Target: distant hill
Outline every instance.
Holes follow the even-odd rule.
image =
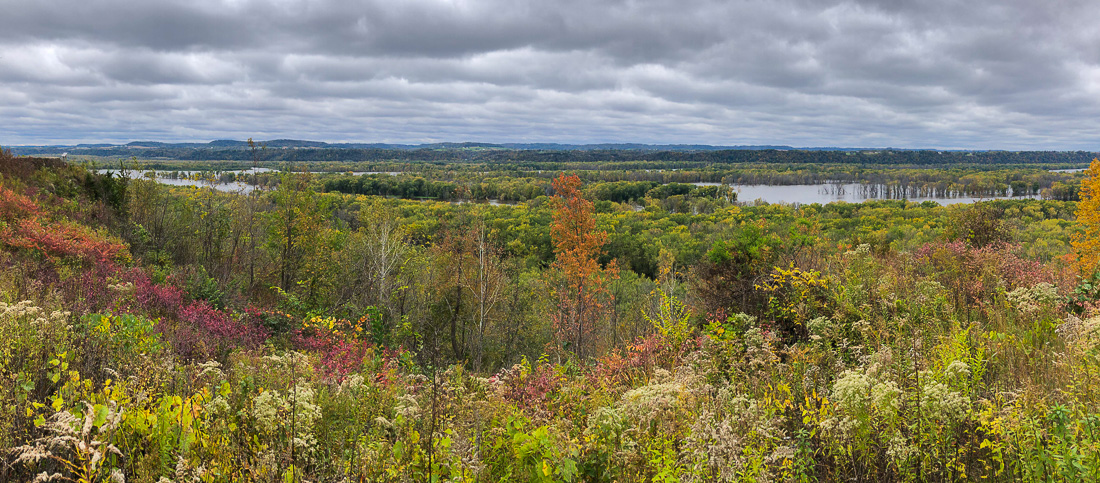
[[[823,163],[940,166],[954,164],[1038,164],[1085,165],[1100,153],[1079,151],[1071,152],[1043,151],[951,151],[887,148],[859,148],[827,147],[799,148],[778,145],[722,146],[687,144],[659,145],[655,144],[617,143],[594,144],[445,142],[413,145],[377,143],[331,143],[305,140],[275,139],[255,143],[262,149],[257,154],[261,161],[294,162],[363,162],[386,161],[409,162],[466,162],[523,165],[554,163],[591,163],[592,169],[598,169],[601,163],[642,161],[684,163],[696,165],[750,163]],[[216,140],[205,143],[169,143],[153,141],[137,141],[124,144],[83,144],[64,146],[15,146],[10,148],[14,154],[28,156],[88,155],[105,157],[207,161],[223,160],[250,161],[254,154],[246,141],[232,140]]]
[[[285,139],[257,141],[255,145],[272,149],[299,149],[304,148],[327,149],[379,149],[402,150],[431,149],[496,149],[519,150],[566,151],[622,150],[637,151],[673,151],[677,152],[735,150],[792,150],[796,148],[790,146],[770,145],[752,145],[724,146],[689,144],[671,144],[667,145],[630,143],[578,144],[544,143],[501,143],[453,142],[415,144],[365,143],[331,143],[316,141]],[[236,149],[245,150],[250,149],[246,141],[232,140],[215,140],[205,143],[171,143],[155,141],[136,141],[124,144],[96,144],[17,146],[10,148],[17,154],[25,155],[40,154],[56,154],[86,150],[105,150],[124,156],[127,150],[162,149]],[[813,150],[860,150],[856,148],[809,148]]]

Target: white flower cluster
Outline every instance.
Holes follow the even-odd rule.
[[[415,397],[410,394],[405,394],[398,397],[395,409],[396,414],[404,417],[406,421],[413,419],[420,413],[420,407]]]
[[[197,365],[200,370],[196,378],[202,378],[206,376],[210,376],[215,380],[222,380],[226,376],[222,370],[222,364],[216,361],[208,361]]]
[[[936,381],[932,381],[923,385],[921,393],[921,408],[930,421],[945,422],[956,422],[965,419],[971,408],[971,401],[969,397],[954,390],[947,385]]]
[[[207,472],[204,465],[195,466],[190,462],[181,456],[179,456],[177,462],[175,469],[175,483],[203,483],[203,478]]]
[[[827,317],[821,316],[808,321],[806,325],[808,331],[810,335],[810,339],[814,341],[823,341],[828,342],[836,340],[840,338],[841,332],[840,326]]]
[[[315,424],[321,417],[321,409],[314,401],[314,391],[309,385],[299,384],[284,392],[272,390],[266,391],[257,396],[253,401],[252,415],[255,419],[259,428],[267,435],[285,432],[293,432],[292,437],[296,447],[306,450],[313,450],[317,444],[312,432]]]
[[[691,468],[690,475],[680,481],[743,481],[747,469],[755,481],[772,481],[774,476],[766,471],[756,474],[751,473],[750,469],[763,463],[767,468],[779,468],[784,466],[784,461],[795,458],[793,449],[784,443],[790,440],[781,425],[780,420],[772,416],[755,400],[726,387],[719,390],[715,401],[719,404],[712,409],[703,409],[693,424],[690,435],[686,438],[682,455],[685,464]]]
[[[903,391],[892,381],[885,380],[878,369],[876,361],[866,372],[854,371],[846,371],[835,381],[832,391],[832,398],[835,402],[837,411],[834,416],[822,421],[822,429],[843,438],[857,437],[862,438],[875,437],[885,444],[887,454],[896,464],[903,465],[918,454],[901,430],[898,423],[898,413],[901,407]],[[877,354],[873,359],[889,359],[890,354]]]
[[[32,301],[26,300],[13,304],[9,304],[4,302],[0,302],[0,320],[14,320],[22,318],[27,318],[33,321],[35,325],[43,326],[52,323],[57,323],[66,321],[70,317],[71,313],[67,311],[54,311],[47,314],[44,310],[34,304]]]
[[[750,366],[754,369],[761,369],[776,363],[780,360],[776,355],[773,347],[776,341],[774,335],[770,333],[766,333],[758,327],[752,327],[744,332],[744,342],[746,346],[746,355]]]
[[[308,355],[295,351],[289,351],[279,355],[274,355],[264,356],[263,359],[271,368],[286,370],[292,370],[303,374],[311,371],[312,367],[310,363]]]
[[[256,420],[258,425],[261,430],[267,433],[272,433],[278,428],[281,420],[281,412],[284,408],[282,399],[277,395],[275,391],[265,391],[253,399],[253,406],[252,415]]]
[[[900,407],[900,399],[901,391],[893,381],[883,381],[864,373],[856,371],[847,371],[838,378],[833,387],[833,398],[839,407],[852,412],[864,411],[874,415],[885,416],[895,415]]]
[[[626,420],[633,422],[635,428],[643,430],[653,430],[656,426],[677,424],[676,413],[689,406],[694,397],[689,388],[697,382],[695,374],[678,374],[674,376],[664,369],[657,369],[649,384],[625,392],[616,406]]]
[[[944,379],[949,382],[959,387],[964,387],[968,386],[971,373],[970,366],[966,363],[960,360],[956,360],[951,362],[948,366],[944,368]]]
[[[1058,297],[1057,288],[1049,283],[1043,282],[1031,287],[1019,287],[1005,294],[1007,298],[1020,312],[1027,313],[1038,311],[1045,307],[1050,307],[1057,301]]]
[[[696,421],[685,443],[685,454],[692,469],[686,475],[689,481],[705,481],[704,477],[710,477],[719,482],[737,481],[737,476],[744,466],[744,432],[734,428],[731,420],[727,418],[717,418],[710,410],[704,410]]]
[[[822,428],[841,437],[846,438],[877,431],[887,430],[897,418],[898,411],[901,405],[901,390],[893,381],[883,380],[875,376],[872,371],[864,372],[850,370],[843,373],[835,382],[832,389],[832,399],[836,405],[837,411],[834,416],[822,421]]]
[[[218,418],[229,414],[230,408],[228,401],[224,397],[219,395],[210,401],[208,408],[211,418]]]
[[[419,389],[429,385],[431,381],[426,375],[420,374],[409,374],[404,377],[407,391],[414,392],[418,391]]]
[[[845,252],[845,256],[851,257],[863,255],[870,253],[870,245],[866,243],[857,245],[854,250],[850,250]]]
[[[84,402],[83,421],[68,410],[57,411],[43,427],[47,435],[36,440],[32,444],[14,448],[12,451],[16,457],[14,464],[25,463],[35,463],[47,459],[59,462],[76,472],[73,479],[66,477],[60,473],[39,473],[34,481],[70,480],[91,481],[99,479],[100,472],[106,472],[107,479],[116,483],[124,483],[123,473],[118,468],[110,469],[104,467],[109,455],[123,456],[120,450],[110,442],[114,433],[118,428],[122,420],[123,411],[119,409],[113,400],[106,407],[106,413],[98,427],[94,422],[100,414],[92,404]],[[80,467],[71,463],[79,460]]]
[[[888,457],[897,462],[905,462],[918,455],[917,447],[911,444],[909,440],[899,433],[895,433],[888,439],[886,452]]]
[[[337,391],[339,394],[343,394],[347,393],[354,394],[366,387],[366,382],[363,376],[357,373],[354,373],[345,378],[338,386]]]
[[[1100,340],[1100,316],[1096,316],[1083,320],[1071,314],[1054,330],[1068,342],[1070,342],[1086,351],[1092,350]]]
[[[120,282],[116,284],[108,284],[108,289],[117,292],[121,294],[128,294],[133,292],[135,288],[134,284],[131,282]]]
[[[944,288],[942,284],[935,280],[919,280],[916,285],[916,300],[920,303],[927,303],[934,300],[938,297],[943,296],[944,292]]]

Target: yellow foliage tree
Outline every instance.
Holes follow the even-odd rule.
[[[1082,183],[1080,191],[1080,200],[1077,205],[1076,213],[1077,223],[1080,230],[1072,236],[1071,244],[1075,253],[1075,268],[1081,273],[1087,276],[1095,272],[1100,264],[1100,159],[1094,159],[1086,172],[1088,176]]]

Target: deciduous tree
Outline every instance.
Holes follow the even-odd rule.
[[[279,187],[272,195],[276,208],[268,213],[269,225],[268,246],[277,261],[279,285],[283,290],[289,290],[297,281],[298,272],[306,258],[312,255],[318,244],[328,215],[315,191],[309,188],[310,178],[309,173],[285,173],[282,178]]]
[[[1096,271],[1100,260],[1100,159],[1094,159],[1086,172],[1088,176],[1082,183],[1080,191],[1080,200],[1077,204],[1076,215],[1080,231],[1072,237],[1071,244],[1076,255],[1075,265],[1079,272],[1086,275],[1090,275]]]
[[[556,257],[552,267],[559,277],[556,293],[556,307],[553,315],[558,341],[565,348],[582,358],[592,353],[600,324],[606,317],[611,297],[606,288],[607,282],[617,277],[617,267],[613,262],[605,268],[600,267],[596,258],[607,239],[607,233],[597,229],[592,202],[584,198],[580,192],[581,180],[575,175],[567,176],[563,174],[552,183],[555,193],[552,201],[554,209],[551,225],[551,233]]]
[[[408,255],[409,248],[405,241],[405,230],[396,213],[389,209],[380,200],[374,200],[369,204],[362,207],[359,213],[360,227],[358,233],[363,242],[364,256],[361,263],[370,289],[368,293],[368,303],[377,304],[383,312],[387,320],[392,323],[399,315],[394,307],[392,297],[399,286],[398,277],[401,267]]]
[[[472,249],[471,254],[475,263],[473,269],[466,272],[464,283],[473,296],[476,305],[475,336],[473,343],[473,363],[475,370],[481,370],[484,358],[486,332],[491,322],[491,316],[501,300],[505,283],[507,279],[502,263],[500,249],[490,241],[485,224],[479,221],[471,234]]]

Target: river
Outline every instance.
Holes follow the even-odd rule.
[[[771,203],[806,204],[818,203],[825,204],[838,201],[857,203],[868,200],[895,199],[887,197],[859,183],[828,183],[822,184],[788,185],[733,185],[732,189],[737,193],[737,200],[744,203],[760,201]],[[268,168],[253,168],[246,170],[217,172],[153,170],[131,171],[127,174],[132,178],[143,178],[154,179],[161,183],[176,186],[196,186],[211,187],[220,191],[248,193],[254,188],[251,184],[240,182],[221,182],[216,178],[223,173],[233,173],[237,175],[256,174],[276,171]],[[1036,194],[1025,196],[993,196],[979,197],[969,196],[947,197],[909,197],[904,199],[915,202],[933,201],[943,205],[973,203],[977,201],[1012,198],[1017,199],[1039,198]],[[364,172],[350,172],[353,175],[378,174],[396,175],[400,172]],[[718,186],[722,184],[711,182],[695,182],[695,186]],[[101,174],[109,172],[118,173],[118,169],[99,169],[95,171]],[[495,205],[508,203],[490,199],[489,204]],[[214,178],[200,179],[204,174],[209,174]]]

